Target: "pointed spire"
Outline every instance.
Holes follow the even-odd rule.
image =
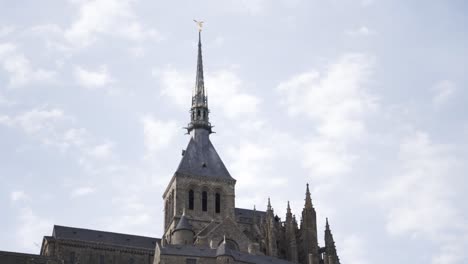
[[[313,208],[311,197],[311,194],[309,190],[309,185],[307,182],[306,187],[307,185],[306,190],[305,207],[306,208]]]
[[[268,201],[267,210],[270,211],[271,211],[272,207],[271,206],[270,197],[268,197]]]
[[[330,231],[330,225],[329,227],[328,216],[326,219],[326,230],[329,231]]]
[[[292,214],[290,206],[290,202],[288,200],[287,205],[286,220],[286,222],[291,223],[292,221]]]
[[[204,80],[203,67],[202,54],[201,35],[201,31],[199,31],[198,52],[197,62],[196,81],[193,97],[194,95],[194,97],[198,95],[200,96],[196,98],[200,100],[192,103],[193,104],[205,104],[205,102],[207,107],[207,102],[201,99],[205,98]]]
[[[204,85],[203,62],[202,55],[201,32],[200,24],[196,21],[199,26],[199,32],[198,48],[197,63],[196,78],[195,85],[193,91],[192,98],[191,111],[191,121],[188,125],[187,129],[189,134],[192,130],[200,128],[206,130],[210,133],[212,133],[212,127],[209,121],[209,116],[208,101]]]

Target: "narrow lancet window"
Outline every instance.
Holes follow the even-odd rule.
[[[215,198],[215,211],[216,213],[220,213],[220,209],[221,203],[220,198],[221,198],[219,193],[216,193]]]
[[[202,193],[202,211],[207,211],[207,193],[208,192],[204,191]]]
[[[193,190],[189,190],[189,200],[188,198],[189,205],[188,203],[189,210],[193,210],[194,208],[194,192]]]

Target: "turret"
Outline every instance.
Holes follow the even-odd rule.
[[[173,231],[172,234],[172,238],[171,240],[172,244],[180,245],[184,245],[193,244],[194,234],[192,227],[187,218],[185,214],[185,209],[177,225]]]
[[[268,198],[268,204],[266,214],[266,236],[267,242],[266,246],[267,250],[267,255],[275,257],[277,257],[278,253],[277,250],[277,234],[275,226],[275,222],[276,222],[273,209],[270,202],[270,198]]]

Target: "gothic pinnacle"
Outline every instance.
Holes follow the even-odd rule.
[[[305,207],[308,208],[313,208],[311,197],[311,194],[309,190],[309,185],[307,182],[306,187],[307,185],[306,190]]]

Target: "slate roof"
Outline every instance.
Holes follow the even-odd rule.
[[[235,208],[235,214],[236,218],[239,222],[248,223],[253,223],[253,220],[254,210],[241,208]],[[266,213],[266,212],[257,210],[255,212],[257,219],[257,221],[260,221],[260,218],[265,217]]]
[[[56,239],[73,240],[78,241],[99,243],[118,246],[139,248],[151,250],[155,250],[155,245],[160,242],[160,238],[154,238],[150,237],[140,236],[118,233],[94,230],[79,228],[63,226],[54,225],[52,237]]]
[[[215,257],[216,255],[216,249],[214,249],[207,247],[199,247],[191,245],[167,245],[163,247],[160,247],[160,254],[163,255],[189,256],[206,257]]]
[[[178,246],[172,245],[167,245],[164,247],[160,247],[160,254],[163,255],[186,256],[199,257],[204,257],[215,258],[217,255],[217,249],[213,249],[208,247],[199,247],[188,245],[182,245]],[[258,255],[253,255],[246,253],[241,252],[234,250],[230,250],[229,255],[233,257],[235,260],[247,263],[262,264],[292,264],[292,262],[268,256]]]
[[[57,263],[57,264],[60,262],[55,258],[32,254],[20,253],[14,252],[0,251],[0,263],[3,264],[48,264]]]
[[[193,232],[192,225],[188,222],[187,217],[183,214],[180,219],[177,225],[174,230],[174,231],[181,230],[188,230]]]
[[[208,131],[201,129],[196,129],[194,136],[190,140],[184,154],[178,167],[176,173],[214,178],[218,178],[234,180],[231,176],[211,142],[208,135]]]

